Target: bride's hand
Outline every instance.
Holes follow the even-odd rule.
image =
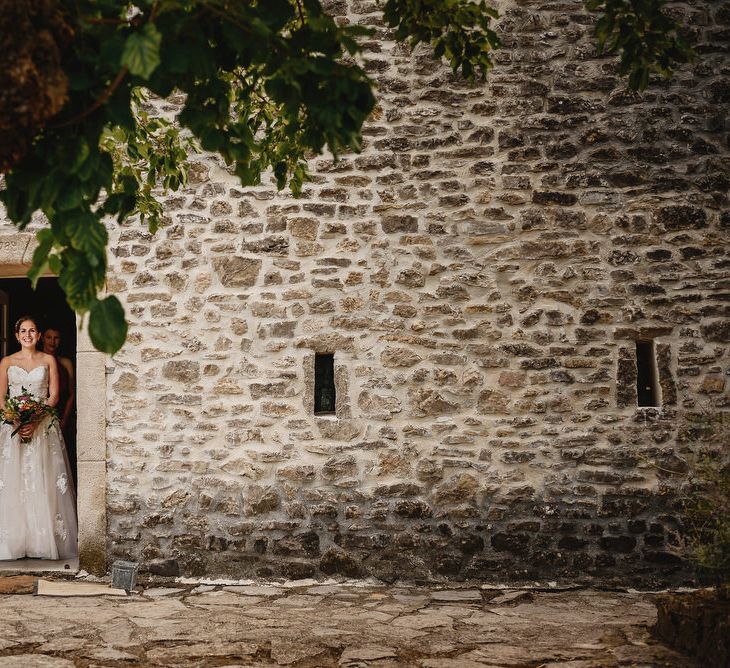
[[[36,423],[34,422],[22,426],[18,433],[22,438],[30,438],[33,434],[36,427]]]

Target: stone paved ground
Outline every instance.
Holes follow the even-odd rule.
[[[0,595],[0,667],[143,666],[370,666],[420,666],[426,668],[515,667],[526,668],[591,668],[619,666],[695,666],[693,662],[653,640],[648,633],[656,614],[649,594],[584,591],[542,592],[468,589],[446,590],[413,587],[309,583],[292,586],[239,585],[235,586],[188,585],[148,588],[125,599],[107,597],[57,598],[22,595]]]

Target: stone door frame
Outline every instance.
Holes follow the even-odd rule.
[[[79,568],[100,575],[106,574],[107,566],[106,536],[107,532],[106,503],[107,472],[106,465],[106,392],[105,355],[94,349],[85,330],[79,329],[77,335],[76,360],[77,446],[77,467],[78,487],[77,491]],[[32,255],[36,246],[35,235],[28,233],[0,234],[0,278],[24,278],[31,263]]]

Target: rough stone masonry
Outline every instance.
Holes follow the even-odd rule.
[[[657,584],[687,579],[678,551],[677,477],[667,473],[683,445],[678,435],[685,411],[729,409],[730,260],[728,256],[730,153],[728,129],[730,2],[672,3],[669,10],[689,26],[701,58],[642,94],[627,93],[612,58],[598,57],[591,31],[594,19],[579,0],[500,2],[502,49],[487,84],[469,86],[422,50],[411,53],[382,28],[369,42],[364,63],[378,84],[379,106],[366,128],[362,154],[313,161],[314,179],[299,200],[267,183],[244,190],[216,156],[195,156],[188,188],[165,199],[166,222],[154,238],[135,221],[112,231],[109,289],[125,302],[131,324],[128,343],[108,364],[108,536],[110,557],[138,560],[149,573],[249,577],[370,576],[391,580],[478,579]],[[335,412],[314,414],[315,356],[334,353]],[[658,408],[637,407],[637,341],[649,343]],[[377,6],[368,0],[328,3],[343,22],[377,21]]]

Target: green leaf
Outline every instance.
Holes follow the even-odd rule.
[[[31,267],[28,271],[27,275],[31,282],[33,289],[35,289],[39,278],[48,270],[48,256],[54,241],[54,235],[51,229],[46,228],[38,231],[36,235],[38,245],[33,254]]]
[[[693,61],[696,55],[681,31],[678,23],[663,11],[667,0],[584,0],[587,8],[592,11],[603,12],[594,27],[600,53],[618,53],[620,57],[617,72],[622,76],[628,75],[628,89],[642,91],[648,86],[651,74],[655,73],[666,77],[670,76],[677,65]]]
[[[68,171],[72,174],[78,171],[90,155],[90,149],[86,140],[82,137],[80,137],[76,146],[76,153],[69,167]]]
[[[110,98],[106,105],[107,114],[110,120],[113,124],[127,129],[131,131],[135,130],[135,120],[131,108],[129,95],[125,94],[125,90],[119,91]]]
[[[266,12],[262,14],[264,20],[272,30],[278,30],[284,27],[294,14],[294,10],[291,4],[288,0],[267,0],[266,5]]]
[[[51,272],[57,275],[61,272],[62,268],[62,262],[60,256],[57,254],[53,254],[48,257],[48,266]]]
[[[83,197],[82,189],[77,182],[69,182],[64,188],[56,201],[56,206],[59,211],[68,211],[77,207],[81,204]]]
[[[103,285],[104,279],[104,265],[91,265],[85,254],[72,248],[67,248],[62,251],[62,266],[59,275],[59,284],[65,293],[69,306],[81,313],[88,311],[97,300],[96,293]]]
[[[147,80],[160,63],[160,48],[162,37],[153,23],[146,23],[140,32],[136,32],[128,36],[122,53],[121,64],[126,66],[131,74]]]
[[[90,156],[90,157],[83,162],[78,169],[76,176],[82,181],[86,181],[96,176],[97,170],[99,163],[99,153],[95,150]]]
[[[89,213],[75,220],[71,234],[71,242],[74,248],[86,253],[88,260],[93,266],[105,257],[108,234],[103,224],[99,222],[94,214]]]
[[[125,342],[128,328],[123,307],[115,296],[109,296],[99,301],[91,308],[89,322],[89,335],[94,346],[98,350],[112,355],[118,351]]]

